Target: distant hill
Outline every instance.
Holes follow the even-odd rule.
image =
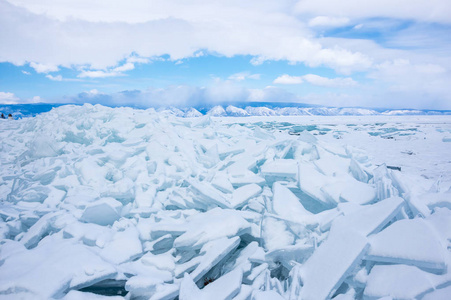
[[[329,116],[352,115],[358,116],[377,115],[451,115],[451,110],[425,110],[403,109],[360,108],[350,107],[325,107],[300,103],[282,103],[278,102],[274,103],[260,102],[246,102],[244,103],[236,103],[224,105],[207,105],[183,108],[172,107],[162,108],[158,108],[157,111],[163,111],[179,117],[198,117],[203,115],[216,116],[232,116],[236,117],[257,116]],[[0,105],[0,113],[4,113],[6,117],[10,112],[15,119],[34,116],[38,114],[50,111],[51,109],[66,104],[54,104],[40,103],[37,104]]]

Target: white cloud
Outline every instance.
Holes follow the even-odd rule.
[[[122,76],[125,75],[119,72],[98,70],[92,71],[88,70],[84,70],[76,77],[83,78],[102,78],[111,77]]]
[[[59,70],[58,66],[54,64],[46,64],[31,62],[30,65],[37,73],[44,73],[55,72]]]
[[[39,96],[35,96],[30,99],[21,99],[14,94],[15,93],[7,92],[0,92],[0,104],[20,104],[33,103],[37,103],[42,102],[42,100]]]
[[[14,93],[8,92],[0,92],[0,103],[3,104],[17,104],[20,100],[19,98],[14,95]]]
[[[237,81],[243,81],[247,79],[259,80],[261,75],[262,74],[252,74],[249,72],[240,72],[231,75],[227,78],[230,80]]]
[[[343,78],[337,77],[339,78],[328,78],[313,74],[309,74],[301,76],[292,76],[285,74],[275,79],[273,83],[278,84],[302,84],[303,82],[307,82],[314,85],[326,87],[334,87],[332,88],[341,87],[345,87],[356,86],[357,82],[353,80],[353,79],[349,77]]]
[[[353,29],[358,30],[364,27],[364,25],[362,24],[358,24],[353,27],[355,28]]]
[[[150,60],[146,58],[138,57],[134,56],[130,56],[132,57],[127,58],[127,63],[135,63],[146,64],[150,62]]]
[[[82,69],[80,74],[76,77],[83,78],[103,78],[112,77],[125,76],[124,72],[129,71],[134,69],[135,67],[134,63],[130,62],[127,62],[124,64],[111,69],[103,70],[90,70]],[[133,57],[132,60],[134,60]]]
[[[365,1],[357,0],[343,0],[339,1],[321,0],[299,0],[296,6],[297,13],[302,14],[320,15],[332,17],[340,17],[345,16],[351,18],[367,18],[380,17],[397,18],[427,22],[434,22],[447,24],[451,24],[451,2],[447,0],[411,1],[413,0],[369,0]]]
[[[319,86],[328,87],[347,87],[356,86],[357,82],[353,80],[353,79],[349,77],[343,78],[337,77],[339,78],[328,78],[313,74],[308,74],[301,77],[303,78],[303,79],[311,84]]]
[[[45,76],[47,78],[53,81],[62,81],[63,79],[61,75],[59,75],[53,76],[49,74]]]
[[[347,25],[350,21],[350,19],[345,17],[333,17],[323,16],[319,16],[309,20],[308,25],[308,26],[313,27],[339,27]]]
[[[130,62],[126,62],[128,63],[123,64],[125,65],[119,66],[113,69],[113,72],[123,72],[127,71],[132,70],[135,68],[134,64]]]
[[[91,90],[85,92],[85,93],[90,96],[93,96],[101,94],[97,89],[93,89]]]
[[[48,0],[36,2],[17,0],[10,0],[21,7],[14,6],[7,2],[0,0],[0,28],[9,28],[0,32],[0,61],[7,61],[19,65],[29,61],[42,64],[41,72],[56,71],[55,66],[71,67],[78,66],[90,66],[90,71],[96,72],[83,74],[97,76],[113,76],[118,74],[95,71],[112,68],[129,55],[145,58],[157,57],[167,54],[173,61],[213,53],[229,57],[237,55],[248,55],[254,58],[252,63],[260,63],[266,60],[285,60],[295,63],[305,63],[310,66],[325,65],[341,71],[364,70],[371,66],[371,60],[362,53],[354,53],[338,46],[329,48],[323,47],[320,40],[314,38],[304,21],[291,14],[292,8],[286,3],[253,1],[245,4],[237,2],[197,2],[188,4],[176,1],[137,1],[132,5],[121,1],[97,2],[82,0],[76,2],[71,0],[56,3]]]
[[[275,84],[301,84],[304,82],[302,78],[302,76],[292,76],[285,74],[276,78],[273,82]]]
[[[35,96],[29,101],[32,103],[38,103],[42,102],[42,100],[40,96]]]
[[[109,105],[127,105],[131,104],[144,107],[166,106],[190,107],[198,105],[211,104],[224,104],[234,102],[267,101],[275,102],[294,101],[300,101],[300,98],[282,89],[275,87],[267,87],[263,89],[249,89],[236,85],[233,81],[225,80],[214,80],[214,84],[208,87],[196,87],[184,85],[178,85],[168,86],[164,88],[150,88],[143,90],[136,90],[126,91],[110,94],[105,94],[96,90],[81,93],[75,97],[66,99],[66,102],[79,103],[97,103]]]
[[[26,75],[31,75],[31,73],[27,71],[23,70],[22,69],[22,73]]]

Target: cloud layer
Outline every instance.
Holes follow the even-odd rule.
[[[140,57],[153,57],[168,54],[173,61],[193,56],[201,50],[226,56],[247,55],[258,57],[260,62],[267,60],[285,60],[295,63],[304,63],[310,66],[324,65],[345,72],[368,69],[372,61],[362,53],[350,51],[339,46],[325,47],[316,39],[312,37],[305,23],[289,13],[288,1],[278,4],[250,2],[246,4],[214,1],[210,4],[200,1],[186,6],[181,2],[159,2],[154,6],[138,0],[135,6],[116,1],[116,5],[102,1],[106,5],[86,4],[89,9],[67,10],[75,5],[73,1],[62,1],[58,4],[48,1],[37,4],[26,1],[10,1],[0,0],[0,27],[4,29],[0,33],[0,40],[4,42],[0,48],[0,61],[8,61],[19,65],[29,61],[38,72],[53,72],[57,68],[44,66],[61,66],[86,65],[93,69],[104,69],[114,67],[123,59],[136,52]],[[78,1],[76,7],[84,7]],[[94,76],[105,75],[97,72]]]
[[[274,80],[274,84],[301,84],[305,82],[318,86],[335,88],[342,87],[349,87],[356,86],[357,82],[353,80],[353,79],[349,77],[343,78],[337,77],[339,78],[328,78],[313,74],[309,74],[301,76],[292,76],[285,74],[280,76]]]
[[[123,79],[142,64],[150,64],[161,57],[178,64],[189,58],[211,55],[225,57],[247,56],[250,63],[256,66],[277,61],[305,68],[302,76],[292,76],[283,71],[270,76],[256,72],[239,72],[222,76],[227,80],[206,87],[184,84],[115,93],[80,94],[76,101],[97,99],[127,103],[133,98],[139,103],[165,101],[169,103],[188,103],[192,101],[220,101],[235,98],[251,100],[262,99],[286,100],[324,103],[327,96],[331,105],[375,105],[446,108],[451,109],[451,41],[446,37],[451,35],[451,2],[447,0],[411,1],[407,0],[333,1],[328,0],[276,1],[269,0],[227,1],[136,0],[131,2],[116,0],[56,0],[0,0],[0,61],[30,68],[21,72],[28,75],[39,74],[54,84],[80,80],[91,82],[103,79]],[[318,86],[325,89],[322,93],[297,95],[291,92],[296,84]],[[22,101],[3,87],[3,92],[0,101]],[[315,68],[328,69],[328,77],[316,75]],[[65,68],[74,71],[73,79],[61,73]],[[250,84],[264,79],[268,81],[256,88]],[[264,86],[272,83],[278,87]]]

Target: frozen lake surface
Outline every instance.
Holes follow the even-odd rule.
[[[385,297],[389,299],[449,299],[451,295],[451,116],[330,116],[217,117],[179,118],[167,112],[86,105],[59,107],[35,117],[18,120],[0,120],[0,299],[103,299],[107,297],[134,299],[375,299]]]

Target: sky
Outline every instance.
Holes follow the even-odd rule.
[[[230,102],[292,102],[339,107],[437,109],[451,110],[451,0],[303,0],[299,1],[281,0],[216,1],[132,0],[127,1],[111,0],[0,0],[0,104],[47,103],[93,103],[147,107],[162,106],[190,107],[202,104],[226,104]]]

